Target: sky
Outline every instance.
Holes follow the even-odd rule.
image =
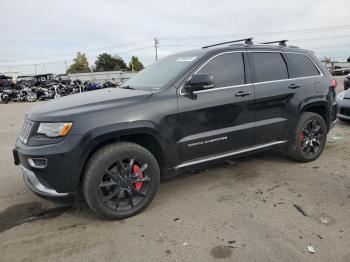
[[[151,1],[127,0],[69,0],[0,0],[1,15],[0,20],[1,27],[0,42],[0,72],[17,72],[21,74],[42,73],[50,72],[63,73],[78,51],[85,52],[92,66],[98,54],[105,52],[122,57],[128,63],[132,55],[137,55],[146,66],[155,60],[154,38],[159,39],[158,58],[180,51],[199,48],[204,45],[233,40],[244,37],[253,37],[256,43],[273,40],[288,39],[289,44],[312,50],[320,57],[328,56],[338,60],[343,60],[350,56],[350,25],[348,0],[295,0],[291,1],[259,0],[247,0],[243,1],[231,0],[185,0],[169,1],[155,0]]]

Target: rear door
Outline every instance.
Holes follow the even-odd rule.
[[[290,64],[282,52],[258,51],[253,51],[249,53],[249,59],[252,69],[253,74],[252,76],[255,93],[254,114],[255,127],[254,136],[254,143],[257,145],[287,140],[289,131],[295,124],[299,116],[298,107],[300,102],[305,96],[305,90],[298,79],[291,79],[289,70]]]
[[[246,73],[247,59],[243,52],[225,52],[212,57],[195,73],[207,73],[212,75],[214,80],[215,88],[207,90],[203,90],[195,92],[196,98],[192,98],[183,93],[181,89],[178,94],[179,120],[179,130],[180,136],[178,142],[183,162],[204,157],[218,155],[250,146],[253,142],[253,111],[252,107],[254,99],[254,90]]]

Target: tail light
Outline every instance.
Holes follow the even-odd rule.
[[[332,79],[332,86],[335,90],[337,86],[337,82],[336,79]]]

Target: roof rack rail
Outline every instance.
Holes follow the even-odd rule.
[[[273,41],[260,43],[263,44],[272,44],[277,43],[281,46],[285,46],[283,47],[287,46],[286,43],[288,40],[284,39],[285,40],[281,40]]]
[[[202,47],[203,49],[216,46],[228,44],[233,43],[239,42],[243,42],[243,40],[246,45],[251,45],[253,44],[252,40],[254,39],[252,38],[244,38],[246,39],[241,39],[232,41],[224,42],[216,44],[205,46]]]

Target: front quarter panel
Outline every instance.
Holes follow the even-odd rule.
[[[90,143],[87,145],[86,152],[90,152],[97,145],[107,140],[116,139],[120,138],[121,136],[143,134],[147,134],[153,136],[159,143],[164,153],[166,159],[167,165],[174,165],[179,161],[177,157],[179,155],[175,146],[177,127],[177,101],[174,87],[153,95],[149,99],[145,100],[138,104],[133,104],[132,107],[125,107],[112,110],[108,110],[103,113],[94,113],[87,115],[83,115],[78,119],[76,124],[79,125],[79,132],[84,133],[84,135]]]

